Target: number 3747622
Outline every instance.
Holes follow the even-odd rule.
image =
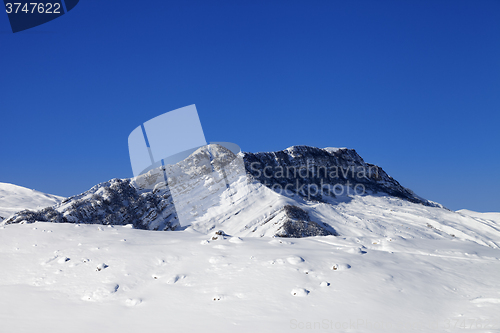
[[[41,14],[61,14],[61,3],[6,3],[6,12],[9,14],[13,13],[18,14],[32,14],[36,13]]]

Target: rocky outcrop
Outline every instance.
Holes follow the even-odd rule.
[[[383,193],[417,203],[429,206],[439,206],[418,196],[409,189],[402,186],[381,168],[375,165],[364,162],[354,149],[338,148],[320,148],[305,146],[294,146],[284,150],[275,152],[249,153],[244,153],[245,165],[248,174],[256,180],[281,194],[288,195],[298,195],[309,200],[323,201],[324,196],[334,197],[347,194],[364,194]]]
[[[132,185],[130,179],[114,179],[95,186],[91,189],[79,195],[68,198],[61,203],[53,207],[48,207],[38,211],[23,210],[4,222],[4,224],[21,223],[31,223],[37,221],[42,221],[60,223],[66,222],[92,224],[115,225],[133,224],[134,228],[153,230],[174,230],[177,226],[176,212],[169,193],[168,188],[159,189],[148,191],[142,191]]]
[[[305,210],[293,205],[287,205],[282,208],[282,212],[284,212],[285,218],[281,221],[281,225],[275,235],[276,236],[280,237],[299,238],[313,236],[323,236],[332,235],[336,236],[338,235],[332,227],[322,223],[321,224],[311,221],[309,215]]]

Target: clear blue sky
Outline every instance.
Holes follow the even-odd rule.
[[[293,145],[329,146],[354,148],[368,162],[379,165],[402,184],[425,198],[439,202],[453,210],[464,208],[480,211],[500,211],[500,0],[458,1],[333,1],[255,1],[98,1],[83,0],[67,15],[33,29],[12,35],[6,14],[0,14],[0,180],[64,196],[75,195],[107,179],[131,177],[132,172],[128,155],[127,137],[136,126],[162,113],[196,103],[207,141],[231,141],[252,152],[280,150]]]

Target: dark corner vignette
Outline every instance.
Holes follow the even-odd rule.
[[[65,14],[74,8],[78,4],[79,0],[46,0],[47,2],[28,1],[10,0],[4,0],[5,8],[13,33],[15,33],[29,29],[43,24],[53,20]]]

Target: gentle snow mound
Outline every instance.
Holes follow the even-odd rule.
[[[0,183],[0,222],[4,219],[6,219],[17,212],[27,209],[36,210],[55,205],[66,198],[63,197],[47,194],[31,189],[7,183]]]

